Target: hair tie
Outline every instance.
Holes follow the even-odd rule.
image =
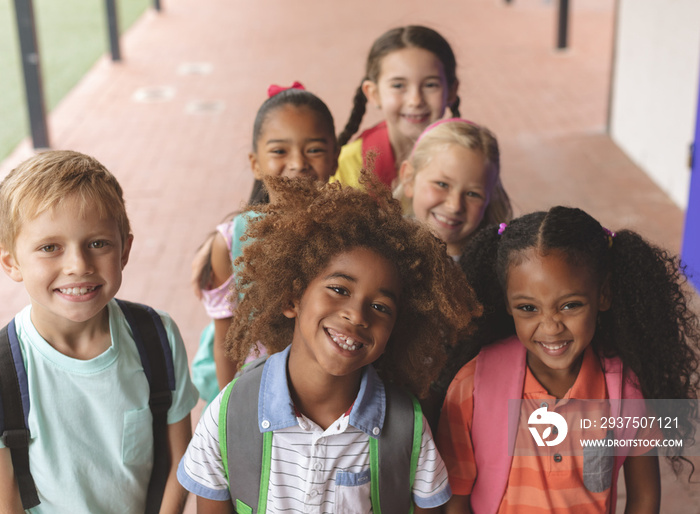
[[[498,229],[498,234],[499,236],[503,234],[503,233],[507,227],[507,224],[505,223],[500,223]]]
[[[409,159],[412,159],[414,153],[416,148],[419,143],[424,137],[429,132],[436,127],[445,123],[452,122],[459,122],[468,124],[473,126],[478,127],[478,125],[472,121],[461,118],[449,118],[443,119],[434,122],[424,129],[424,130],[419,136],[413,146]]]
[[[272,97],[280,93],[289,89],[305,90],[305,88],[300,82],[296,81],[289,87],[285,87],[273,84],[268,87],[268,98]]]
[[[604,227],[602,227],[606,237],[608,241],[608,248],[611,248],[613,244],[613,238],[615,238],[617,234],[614,232]]]

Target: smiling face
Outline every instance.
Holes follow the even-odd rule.
[[[490,199],[492,183],[486,160],[482,152],[456,144],[448,144],[438,148],[425,166],[419,170],[414,170],[409,162],[403,163],[401,172],[405,196],[411,200],[414,216],[420,221],[426,223],[434,234],[447,244],[448,254],[455,256],[460,255],[467,238],[479,227]]]
[[[290,104],[284,104],[268,113],[257,141],[256,151],[249,155],[251,166],[256,179],[260,180],[265,176],[282,176],[292,178],[312,178],[326,183],[336,169],[339,150],[336,144],[335,136],[319,114],[305,106],[298,107]]]
[[[422,48],[408,47],[391,52],[382,58],[379,76],[376,82],[366,80],[363,84],[363,90],[369,101],[380,109],[388,127],[392,144],[396,143],[395,139],[404,138],[412,144],[426,127],[443,116],[446,106],[454,101],[456,97],[457,84],[448,87],[443,65],[437,56],[431,52]]]
[[[528,364],[535,375],[557,371],[577,373],[583,353],[594,337],[598,312],[609,309],[610,303],[606,290],[588,268],[569,264],[561,252],[554,251],[544,256],[534,249],[525,250],[522,260],[508,268],[506,299],[508,311],[513,317],[518,337],[528,351]]]
[[[117,292],[121,284],[123,268],[127,262],[131,245],[131,236],[123,243],[117,222],[112,218],[100,218],[93,215],[95,211],[89,205],[82,209],[80,201],[73,197],[67,199],[60,205],[42,213],[22,224],[12,253],[3,249],[0,253],[3,268],[14,281],[23,282],[31,298],[32,308],[32,321],[40,333],[44,334],[51,329],[89,322],[96,319]]]
[[[326,377],[346,377],[360,373],[363,367],[375,361],[383,354],[397,318],[399,306],[400,284],[398,272],[392,263],[372,250],[359,247],[339,254],[332,258],[327,266],[311,281],[300,299],[284,312],[285,316],[296,319],[290,358],[305,367],[305,373]]]

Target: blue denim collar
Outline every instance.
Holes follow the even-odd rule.
[[[277,430],[297,425],[297,421],[287,381],[286,367],[291,345],[283,351],[272,355],[266,361],[262,374],[258,405],[258,426],[261,432]],[[349,421],[351,425],[376,438],[381,434],[385,417],[386,405],[386,395],[383,383],[372,366],[368,365],[363,370],[359,392],[351,410]]]

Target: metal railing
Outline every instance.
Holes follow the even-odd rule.
[[[39,53],[36,36],[34,13],[32,0],[14,0],[22,65],[30,126],[34,149],[50,147],[47,124]]]
[[[34,15],[33,0],[14,0],[20,50],[31,136],[34,149],[50,148],[50,144],[41,71],[41,63],[40,54],[37,43],[35,19]],[[121,61],[118,18],[116,6],[116,0],[105,0],[108,35],[112,61]],[[162,11],[161,0],[153,0],[153,6],[156,11]]]
[[[556,48],[560,50],[567,48],[568,44],[569,11],[569,0],[559,0],[557,32],[557,39]],[[514,0],[505,0],[505,3],[512,4]]]

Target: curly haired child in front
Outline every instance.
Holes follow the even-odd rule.
[[[442,118],[448,106],[453,117],[459,117],[459,97],[457,93],[459,82],[456,75],[456,59],[448,42],[435,30],[422,26],[412,25],[392,29],[383,34],[374,42],[367,58],[365,75],[354,96],[353,109],[349,119],[337,142],[342,146],[335,180],[354,187],[359,185],[360,169],[368,167],[367,158],[369,152],[378,154],[372,165],[373,171],[385,185],[393,186],[396,180],[399,167],[408,156],[417,138],[428,125]],[[366,110],[367,103],[377,108],[382,114],[384,121],[364,131],[354,141],[349,142],[352,136],[358,131]]]
[[[247,236],[256,239],[244,248],[244,262],[236,285],[244,293],[226,342],[234,360],[244,358],[259,340],[271,355],[263,366],[247,371],[216,398],[202,418],[178,472],[181,484],[198,495],[199,512],[231,512],[243,504],[277,512],[409,512],[414,501],[420,509],[442,505],[451,495],[443,462],[435,449],[428,425],[418,410],[415,421],[399,422],[403,414],[414,420],[411,402],[400,387],[423,396],[445,359],[444,342],[454,342],[460,332],[467,330],[472,316],[481,312],[463,275],[445,253],[444,246],[424,226],[403,217],[399,203],[368,175],[368,192],[331,183],[324,187],[307,181],[266,181],[276,198],[250,226]],[[258,457],[249,466],[230,455],[246,451],[251,432],[272,437],[269,475],[261,482]],[[392,436],[391,428],[411,427],[409,440]],[[247,389],[249,396],[235,397],[256,375],[261,385]],[[246,417],[241,411],[245,402],[252,404],[253,414]],[[386,452],[404,463],[382,461]],[[415,450],[413,466],[408,462],[412,446]],[[245,425],[233,429],[230,424],[237,420]],[[370,456],[379,454],[379,466]],[[252,500],[240,497],[252,491]],[[383,480],[387,473],[395,485]]]
[[[500,227],[487,227],[475,236],[465,253],[465,271],[492,322],[501,323],[508,312],[511,337],[497,341],[473,338],[481,347],[478,356],[463,367],[449,387],[440,420],[438,445],[447,465],[454,494],[446,509],[447,513],[476,513],[615,512],[618,471],[623,465],[627,494],[626,512],[659,513],[660,488],[658,457],[645,446],[632,449],[628,455],[585,451],[563,455],[554,446],[531,455],[508,453],[508,400],[518,398],[564,413],[573,399],[631,400],[622,405],[622,416],[635,399],[696,399],[698,383],[698,319],[688,308],[678,260],[627,229],[613,234],[585,212],[575,208],[555,207],[548,211],[526,215]],[[683,402],[673,414],[679,418],[678,428],[663,433],[671,439],[692,438],[693,402]],[[533,443],[529,433],[519,431],[514,447]],[[678,472],[681,456],[669,457]],[[599,437],[620,439],[619,434],[607,432]],[[494,334],[488,327],[480,326],[481,334]],[[644,437],[643,430],[631,436]]]
[[[16,339],[26,371],[29,405],[26,424],[31,436],[27,452],[39,502],[29,513],[144,512],[149,503],[149,481],[156,457],[156,443],[165,439],[167,481],[159,513],[183,512],[185,495],[176,478],[176,464],[188,445],[191,433],[190,411],[197,402],[197,391],[190,381],[186,352],[177,327],[169,315],[151,310],[150,315],[163,321],[153,329],[164,329],[172,354],[174,381],[165,434],[154,432],[154,416],[149,408],[150,386],[128,315],[135,315],[115,299],[133,241],[121,188],[115,177],[93,158],[73,151],[47,151],[28,159],[12,171],[0,185],[0,263],[10,278],[24,285],[32,302],[14,318]],[[21,468],[5,439],[0,445],[0,512],[23,512],[15,472],[21,476]]]

